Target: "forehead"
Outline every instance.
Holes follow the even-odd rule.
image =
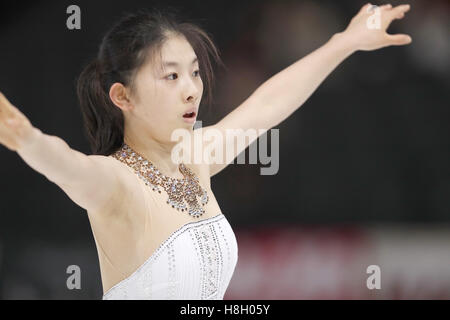
[[[188,41],[182,36],[175,36],[177,37],[172,37],[165,41],[160,49],[160,53],[155,61],[156,61],[157,67],[164,69],[169,67],[186,66],[190,67],[195,61],[197,57],[192,47]]]
[[[148,72],[154,73],[156,77],[160,73],[165,71],[167,68],[176,67],[191,67],[198,63],[198,62],[193,63],[194,58],[198,58],[190,44],[184,36],[177,36],[173,35],[164,41],[159,49],[153,52],[150,56],[151,57],[143,68],[138,73],[146,74]]]
[[[181,59],[188,54],[189,57],[195,55],[195,53],[192,47],[185,37],[181,36],[171,36],[162,44],[161,51],[161,55],[163,59],[174,59],[176,58]]]

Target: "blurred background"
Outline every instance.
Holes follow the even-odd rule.
[[[411,10],[404,19],[392,22],[388,33],[406,33],[412,36],[413,44],[403,47],[390,47],[371,52],[357,52],[344,61],[294,114],[279,125],[280,163],[277,175],[260,175],[261,164],[231,165],[212,179],[212,187],[221,208],[235,231],[239,248],[239,261],[224,299],[450,299],[450,293],[450,36],[450,2],[441,0],[393,1],[371,3],[411,4]],[[0,3],[0,90],[45,133],[61,137],[74,149],[89,154],[90,150],[82,128],[82,119],[76,96],[75,82],[85,63],[94,58],[103,35],[124,11],[164,4],[176,6],[211,34],[227,67],[217,70],[215,103],[211,112],[200,111],[199,118],[205,126],[216,122],[240,104],[265,80],[324,44],[334,33],[343,31],[365,1],[198,1],[10,1]],[[19,156],[2,146],[0,150],[0,299],[101,299],[102,291],[97,252],[86,212],[71,201],[62,190],[26,165]],[[81,30],[68,30],[66,8],[74,3],[81,8]],[[81,290],[69,290],[66,285],[68,265],[78,265],[81,269]],[[369,265],[379,266],[381,273],[381,289],[368,290]]]

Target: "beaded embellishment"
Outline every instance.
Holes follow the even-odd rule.
[[[187,211],[192,217],[199,217],[206,211],[201,207],[207,204],[209,199],[206,190],[202,189],[197,178],[193,172],[182,163],[179,164],[179,170],[183,175],[184,179],[177,179],[168,177],[163,174],[149,161],[136,152],[125,143],[122,147],[111,155],[116,159],[124,163],[135,171],[139,178],[143,180],[147,186],[151,187],[153,191],[161,192],[160,187],[162,187],[168,195],[167,203],[178,210]],[[198,202],[197,197],[200,197],[200,203]]]

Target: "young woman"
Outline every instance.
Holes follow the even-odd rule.
[[[156,12],[141,11],[124,16],[103,38],[97,58],[84,69],[78,81],[78,92],[87,134],[94,154],[86,155],[72,149],[60,138],[45,134],[33,126],[28,119],[0,93],[0,142],[12,151],[16,151],[27,164],[56,184],[76,203],[87,211],[98,252],[104,294],[102,299],[222,299],[233,274],[238,256],[237,242],[231,227],[222,213],[210,187],[210,178],[226,167],[231,161],[178,164],[172,160],[171,155],[176,142],[170,138],[175,129],[186,129],[191,135],[204,91],[206,100],[210,102],[213,79],[210,56],[220,63],[218,52],[207,33],[193,23],[182,23],[172,15]],[[368,4],[363,6],[345,30],[332,36],[324,45],[266,81],[239,106],[215,125],[203,128],[203,132],[213,129],[225,135],[227,129],[269,129],[277,125],[299,108],[330,73],[346,58],[358,50],[374,50],[392,45],[406,45],[412,41],[407,34],[390,35],[385,31],[394,19],[402,19],[410,5],[376,7]],[[234,157],[243,151],[252,141],[235,150]],[[220,147],[227,148],[225,139]]]

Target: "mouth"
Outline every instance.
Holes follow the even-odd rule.
[[[183,118],[189,119],[190,118],[195,118],[196,116],[196,112],[187,112],[189,113],[185,113],[183,116]]]
[[[197,115],[197,110],[194,108],[190,108],[192,109],[187,110],[183,116],[183,121],[190,124],[195,123]]]

